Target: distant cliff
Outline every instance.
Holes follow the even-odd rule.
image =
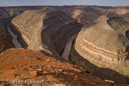
[[[123,7],[113,7],[109,6],[111,7],[105,6],[91,6],[81,5],[78,5],[74,6],[64,6],[59,9],[61,9],[67,14],[73,18],[77,20],[78,20],[78,22],[83,24],[86,25],[92,22],[97,19],[101,16],[108,12],[113,12],[117,14],[122,15],[125,19],[129,21],[129,6]]]

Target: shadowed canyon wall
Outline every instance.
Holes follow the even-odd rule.
[[[0,19],[0,52],[4,51],[10,48],[14,48],[14,46],[12,42],[12,38],[8,31],[7,30],[7,26],[6,28],[7,22],[11,21],[7,19]]]
[[[20,15],[16,17],[12,20],[12,24],[16,27],[21,34],[23,39],[24,39],[28,46],[27,48],[33,50],[39,51],[47,54],[48,55],[52,56],[52,55],[58,58],[59,58],[59,54],[65,46],[66,44],[67,39],[72,36],[78,33],[81,29],[82,25],[80,24],[75,20],[68,16],[63,12],[58,10],[49,9],[45,10],[46,9],[42,10],[30,10],[26,11]]]
[[[129,51],[128,49],[129,41],[128,37],[126,35],[126,31],[128,31],[129,29],[129,22],[125,21],[123,18],[118,15],[117,15],[114,13],[107,13],[99,18],[93,23],[88,26],[84,26],[77,38],[76,41],[74,48],[72,49],[71,56],[71,60],[76,64],[83,67],[95,75],[96,75],[102,78],[112,80],[118,83],[129,83],[129,61],[129,54],[128,56]]]
[[[129,80],[129,71],[128,73],[129,65],[129,58],[128,54],[129,50],[128,43],[129,45],[129,15],[128,17],[129,12],[129,8],[127,7],[113,7],[91,6],[54,6],[47,6],[47,8],[44,7],[46,6],[29,6],[27,7],[6,7],[0,8],[0,43],[1,51],[2,51],[15,46],[11,43],[12,39],[12,38],[7,31],[7,25],[9,25],[12,32],[19,36],[18,41],[22,44],[23,48],[29,48],[27,49],[38,51],[43,53],[49,56],[52,56],[60,60],[64,60],[60,57],[59,53],[61,53],[63,49],[66,45],[67,40],[71,37],[76,34],[81,30],[77,38],[76,41],[74,48],[72,50],[71,55],[71,59],[74,63],[83,67],[95,75],[99,76],[102,78],[112,80],[118,83],[129,83],[128,78]],[[82,30],[81,31],[82,24],[87,25],[82,28]],[[54,10],[49,8],[59,9],[60,10]],[[10,26],[11,19],[12,20],[12,24]],[[111,12],[115,12],[113,13],[109,13]],[[36,9],[41,9],[39,10]]]

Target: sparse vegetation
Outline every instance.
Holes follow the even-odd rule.
[[[15,63],[6,64],[7,67],[4,72],[0,73],[0,76],[2,75],[3,76],[8,78],[6,79],[12,79],[10,78],[18,79],[23,81],[26,80],[37,80],[42,78],[44,81],[44,85],[49,86],[48,84],[54,84],[54,83],[67,86],[80,86],[84,85],[91,84],[91,82],[87,82],[87,79],[90,79],[94,77],[95,80],[99,78],[92,75],[88,76],[90,75],[86,73],[85,70],[81,70],[79,66],[74,67],[74,66],[66,62],[62,62],[53,58],[49,57],[46,56],[40,53],[35,54],[34,52],[28,50],[25,52],[23,52],[27,50],[20,50],[12,55],[13,59]],[[40,58],[44,57],[43,60],[37,61],[36,58],[34,58],[26,59],[26,54],[27,56],[30,52],[32,53],[31,57],[32,56]],[[21,63],[20,61],[18,65],[14,64],[17,62],[17,55],[21,55]],[[98,82],[101,84],[102,84],[103,80],[95,81],[93,80],[92,84],[93,82],[96,86]],[[9,56],[4,59],[4,61],[6,61],[3,63],[9,62],[5,60],[6,59],[10,58],[11,56]],[[7,73],[12,74],[9,76],[7,76]],[[16,49],[14,50],[10,50],[10,52],[12,52],[16,50]],[[10,69],[10,64],[13,67],[11,68]],[[9,53],[5,53],[6,56]],[[85,83],[81,83],[84,81],[85,81]],[[1,78],[0,79],[4,79],[2,78],[0,77]],[[25,71],[28,70],[30,71]],[[18,66],[19,64],[19,68]],[[33,62],[30,62],[31,61]],[[35,74],[37,75],[34,75]]]
[[[87,71],[85,72],[89,73],[91,72]]]
[[[14,74],[15,77],[19,75],[18,74]]]
[[[23,77],[21,77],[21,80],[25,80],[25,78]]]
[[[72,46],[71,49],[72,51],[72,49],[74,46],[76,40],[76,36],[72,42]],[[71,61],[74,65],[76,63],[72,61],[71,57],[71,50],[70,52],[69,57],[70,63]]]
[[[21,67],[23,67],[23,65],[18,66]]]
[[[96,84],[101,84],[99,82]]]

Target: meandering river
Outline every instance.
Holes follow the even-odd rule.
[[[72,37],[68,39],[67,44],[63,52],[62,57],[63,58],[67,61],[69,61],[69,56],[72,46],[72,42],[77,35],[76,35],[72,36]]]
[[[10,34],[12,37],[13,38],[12,41],[15,46],[15,48],[22,48],[21,44],[18,42],[17,38],[18,36],[13,33],[10,29],[8,25],[7,28],[7,29]]]
[[[72,36],[72,37],[68,39],[67,44],[63,52],[62,57],[63,58],[67,61],[69,61],[69,56],[72,46],[72,42],[77,35],[76,35]],[[12,41],[15,46],[15,48],[22,48],[21,44],[18,42],[17,38],[18,36],[13,33],[10,29],[8,25],[7,28],[7,29],[10,34],[12,37],[13,38]]]

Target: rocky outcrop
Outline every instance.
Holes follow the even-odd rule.
[[[9,85],[12,86],[25,85],[29,85],[42,86],[40,85],[49,86],[87,86],[119,86],[113,83],[108,83],[106,82],[102,79],[98,77],[88,74],[85,69],[76,65],[72,65],[66,62],[62,62],[53,58],[45,56],[44,54],[29,50],[25,49],[9,49],[4,52],[0,54],[0,85],[3,86]],[[24,81],[22,80],[26,80],[26,83],[17,83],[17,81]],[[9,84],[7,81],[7,80],[11,81],[15,81],[14,82]],[[32,81],[38,81],[37,83],[33,83]],[[43,82],[41,85],[40,81],[44,81]],[[5,81],[6,83],[1,83]],[[53,85],[53,84],[57,84],[58,85]],[[62,84],[64,85],[59,85]]]
[[[26,11],[22,14],[16,17],[12,20],[12,24],[16,27],[21,34],[23,38],[27,44],[29,46],[26,48],[33,50],[40,51],[47,54],[48,55],[54,55],[54,56],[59,58],[59,54],[65,46],[66,44],[67,39],[72,36],[78,33],[83,25],[80,24],[75,20],[68,16],[63,12],[58,10],[48,9],[46,10],[30,10]]]
[[[129,61],[129,46],[128,48],[129,42],[129,38],[128,34],[129,30],[129,22],[125,21],[122,17],[119,16],[114,13],[107,13],[99,18],[91,24],[87,26],[83,27],[76,40],[76,42],[71,54],[71,60],[76,64],[81,66],[89,71],[95,75],[105,79],[112,80],[118,83],[129,83]]]

